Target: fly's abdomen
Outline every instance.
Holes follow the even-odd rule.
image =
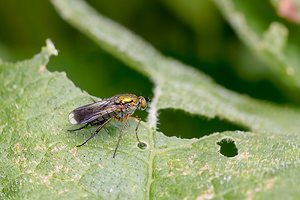
[[[99,116],[98,121],[105,121],[113,117],[115,117],[119,115],[120,111],[115,110],[115,111],[108,110],[103,112],[105,112],[105,114],[103,114],[100,118]]]

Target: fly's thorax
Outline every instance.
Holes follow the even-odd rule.
[[[139,102],[138,97],[136,95],[132,94],[121,94],[123,95],[119,95],[117,99],[115,101],[116,104],[127,105],[125,104],[137,105]]]

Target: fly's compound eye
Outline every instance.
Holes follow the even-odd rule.
[[[143,100],[141,102],[141,108],[144,109],[146,108],[146,102],[147,101]]]
[[[140,96],[139,99],[139,103],[140,109],[144,110],[145,109],[147,105],[146,101],[144,97]]]

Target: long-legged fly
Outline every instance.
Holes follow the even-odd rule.
[[[107,123],[113,119],[119,121],[125,121],[120,134],[117,145],[114,152],[113,158],[115,157],[122,135],[124,129],[126,125],[129,118],[137,119],[139,120],[136,129],[135,128],[136,133],[136,137],[139,143],[141,143],[138,137],[137,133],[139,125],[141,121],[141,118],[131,116],[137,108],[142,109],[146,108],[147,101],[149,101],[149,98],[145,99],[145,98],[141,96],[137,97],[136,95],[132,94],[122,94],[107,98],[100,101],[77,108],[69,114],[69,120],[71,124],[77,125],[86,124],[78,129],[70,130],[68,131],[75,131],[80,130],[90,125],[93,126],[100,126],[86,141],[76,147],[80,147],[85,144],[97,134]]]

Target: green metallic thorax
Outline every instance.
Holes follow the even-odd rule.
[[[137,105],[138,103],[138,97],[136,95],[132,94],[125,94],[121,95],[114,101],[118,104],[124,104],[131,103],[133,105]]]

